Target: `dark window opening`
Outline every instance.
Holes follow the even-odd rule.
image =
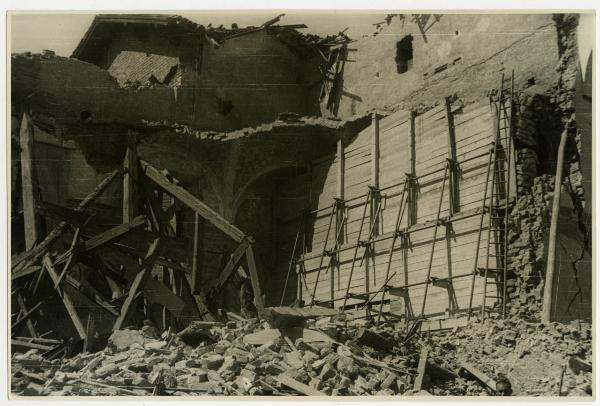
[[[232,102],[228,100],[219,100],[218,111],[220,115],[227,115],[232,111],[233,107],[234,107]]]
[[[397,72],[400,74],[407,72],[412,66],[413,54],[412,42],[413,38],[410,34],[409,36],[404,37],[401,41],[397,42],[396,56]]]

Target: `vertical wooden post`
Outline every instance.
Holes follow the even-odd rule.
[[[372,129],[371,146],[371,187],[379,189],[379,166],[380,154],[379,123],[379,118],[376,113],[372,113],[372,118],[371,125]]]
[[[455,132],[453,114],[451,110],[451,101],[450,97],[446,97],[445,99],[447,126],[448,124],[448,159],[450,160],[449,175],[449,210],[450,216],[460,211],[459,193],[459,177],[458,175]]]
[[[567,130],[563,130],[558,150],[558,154],[555,178],[550,230],[549,231],[548,252],[546,273],[544,287],[542,309],[542,323],[547,323],[550,321],[552,312],[552,303],[554,280],[554,274],[556,259],[556,244],[561,194],[564,157],[565,148],[568,135]]]
[[[35,176],[34,157],[33,128],[29,116],[25,113],[23,116],[20,128],[20,145],[21,151],[20,155],[21,165],[22,193],[22,200],[24,216],[24,229],[26,250],[30,250],[33,246],[38,238],[38,220],[35,209],[35,197],[34,188]]]
[[[371,158],[371,190],[372,188],[370,207],[370,230],[373,229],[373,235],[375,236],[379,235],[379,220],[378,216],[380,200],[379,183],[379,172],[380,150],[379,122],[379,118],[377,114],[373,112],[372,117]]]
[[[199,264],[199,250],[200,228],[200,216],[196,211],[194,214],[194,237],[193,241],[192,264],[191,287],[191,293],[193,294],[197,293],[198,282]]]
[[[410,175],[406,181],[409,182],[408,189],[408,208],[407,225],[410,226],[417,223],[417,193],[415,180],[416,176],[416,145],[415,122],[416,115],[414,111],[411,111],[409,118],[409,141],[410,145],[409,149],[410,153]]]
[[[344,180],[345,182],[344,175],[345,167],[344,144],[344,140],[341,136],[337,143],[337,156],[338,160],[337,173],[337,192],[336,194],[338,199],[343,200],[344,198]]]
[[[126,155],[124,161],[123,192],[123,223],[127,223],[129,222],[138,215],[138,161],[136,148],[137,138],[134,132],[128,131],[126,143],[127,141]]]

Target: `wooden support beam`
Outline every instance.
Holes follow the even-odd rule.
[[[81,339],[86,339],[86,330],[79,317],[71,299],[69,295],[65,292],[58,288],[57,290],[72,321]],[[43,261],[44,267],[55,284],[57,283],[59,276],[55,269],[49,254],[44,254]]]
[[[264,302],[261,289],[254,256],[252,245],[248,244],[246,251],[246,256],[250,278],[254,294],[254,299],[257,310],[260,318],[264,313]]]
[[[126,234],[137,228],[139,228],[146,225],[146,218],[143,214],[134,218],[128,223],[121,224],[85,241],[83,248],[83,252],[89,252],[95,249],[103,246],[122,237]]]
[[[17,300],[22,313],[21,317],[11,325],[11,333],[14,333],[14,330],[24,321],[26,321],[27,327],[30,334],[33,339],[38,336],[36,331],[30,318],[31,315],[41,306],[43,302],[38,302],[35,306],[28,310],[23,299],[21,294],[17,292]]]
[[[11,264],[12,272],[16,273],[32,265],[41,259],[54,242],[68,229],[68,223],[63,221],[56,226],[46,237],[43,241],[31,249],[11,259]],[[110,174],[77,206],[76,211],[82,211],[102,193],[120,173],[120,170],[115,170]]]
[[[421,391],[424,378],[426,372],[428,353],[429,355],[429,347],[425,346],[421,350],[417,371],[417,375],[414,382],[413,390],[417,391]]]
[[[160,239],[157,238],[151,245],[143,262],[140,270],[131,284],[128,295],[122,307],[121,312],[114,325],[112,330],[120,330],[128,318],[132,305],[137,297],[139,290],[142,289],[146,281],[149,276],[153,265]]]
[[[237,268],[243,256],[246,252],[249,245],[248,240],[243,240],[241,243],[231,255],[226,265],[223,269],[219,275],[217,282],[216,288],[218,289],[224,286],[227,281],[228,281],[232,274]]]
[[[124,161],[123,192],[123,223],[129,223],[132,219],[138,215],[139,210],[138,187],[139,183],[138,168],[138,161],[136,145],[137,143],[137,135],[129,130],[127,137],[127,144],[126,153]]]
[[[35,201],[36,197],[35,190],[35,183],[36,181],[34,161],[33,127],[29,116],[25,113],[22,118],[20,130],[20,145],[21,151],[20,155],[21,167],[21,180],[22,186],[21,195],[24,219],[24,229],[26,250],[30,250],[38,240],[39,226],[37,214],[35,210]]]
[[[416,116],[415,112],[411,110],[409,118],[409,138],[410,146],[409,150],[410,154],[410,176],[406,180],[408,183],[408,208],[407,225],[411,226],[417,223],[417,200],[418,196],[417,185],[415,181],[416,177],[416,141],[415,122]]]
[[[24,299],[20,291],[17,291],[17,303],[22,313],[25,315],[31,314],[36,307],[41,304],[41,302],[32,309],[28,310]],[[27,329],[31,337],[34,338],[39,337],[32,322],[29,316],[26,320]]]
[[[90,351],[94,344],[93,342],[94,332],[94,320],[93,315],[91,312],[88,316],[86,326],[86,337],[84,341],[83,347],[83,351],[84,353]]]
[[[192,263],[191,286],[191,293],[195,295],[198,291],[199,281],[199,261],[200,251],[201,225],[200,215],[196,212],[194,214],[194,232],[192,254]]]
[[[336,195],[338,199],[342,200],[344,199],[345,165],[344,141],[343,137],[340,137],[337,142],[337,190]]]
[[[379,171],[380,149],[379,122],[379,118],[377,113],[372,113],[372,118],[371,125],[372,129],[371,146],[371,187],[379,189]]]
[[[546,274],[545,275],[541,318],[543,323],[550,322],[552,315],[552,303],[554,291],[554,274],[556,262],[556,247],[561,195],[562,187],[563,167],[565,151],[568,135],[568,131],[563,129],[558,150],[552,207],[550,227],[548,241],[548,248]]]
[[[237,242],[241,242],[245,235],[243,232],[233,225],[212,209],[189,192],[176,184],[162,173],[147,162],[141,160],[140,163],[145,175],[166,191],[204,218],[210,222]]]
[[[452,109],[451,97],[445,97],[446,117],[448,129],[448,159],[450,159],[449,176],[449,213],[452,215],[460,211],[459,186],[459,176],[457,162],[456,141],[454,119]]]
[[[11,346],[16,346],[28,348],[32,349],[36,349],[44,351],[49,351],[53,349],[54,347],[37,343],[14,339],[11,339]]]
[[[477,368],[473,365],[466,362],[460,363],[460,368],[463,369],[472,375],[494,392],[496,391],[496,381],[491,378]]]

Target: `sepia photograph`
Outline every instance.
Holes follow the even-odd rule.
[[[110,397],[117,399],[147,397],[289,399],[449,400],[453,397],[511,397],[560,400],[594,400],[593,199],[593,140],[596,11],[370,10],[366,11],[272,10],[90,11],[7,11],[7,175],[9,228],[7,269],[8,389],[10,398]]]

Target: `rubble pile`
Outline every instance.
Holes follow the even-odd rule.
[[[12,355],[12,392],[21,395],[86,396],[213,395],[226,396],[255,395],[278,396],[341,396],[454,395],[591,396],[591,328],[589,324],[551,324],[529,323],[519,319],[475,321],[465,327],[437,333],[418,333],[420,321],[409,326],[397,324],[371,325],[367,320],[351,320],[347,315],[340,314],[300,322],[280,323],[255,319],[221,322],[196,321],[176,335],[166,331],[160,336],[153,326],[145,326],[140,330],[120,329],[113,333],[105,350],[95,353],[81,353],[70,358],[45,360],[36,349]]]
[[[270,328],[268,322],[260,322],[256,319],[223,323],[198,321],[176,335],[166,332],[160,337],[150,330],[118,330],[113,333],[106,348],[98,353],[81,353],[69,359],[45,361],[36,350],[30,350],[24,354],[15,354],[12,359],[12,391],[22,395],[189,395],[392,395],[403,394],[410,391],[418,355],[410,336],[397,333],[393,327],[369,327],[363,323],[347,322],[342,315],[337,318],[328,317],[307,323],[305,327]]]
[[[460,370],[463,365],[472,365],[495,383],[508,382],[510,386],[510,394],[518,396],[591,396],[592,363],[591,325],[587,323],[573,322],[569,324],[554,323],[545,324],[528,322],[518,318],[509,319],[486,319],[484,323],[472,323],[463,328],[429,337],[432,347],[432,357],[437,360],[442,360],[445,367],[454,370]],[[443,385],[434,385],[431,390],[433,395],[477,395],[489,393],[492,388],[486,388],[460,377]]]

